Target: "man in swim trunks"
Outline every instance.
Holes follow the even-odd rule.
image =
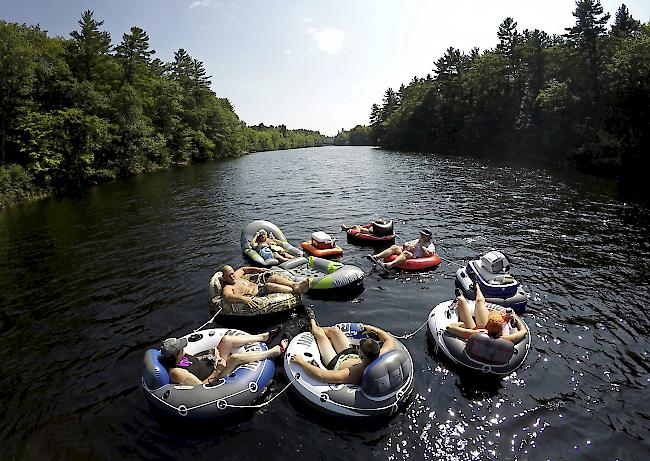
[[[296,295],[305,293],[309,288],[310,280],[307,279],[301,282],[295,282],[277,274],[272,274],[266,277],[268,271],[270,270],[265,268],[243,267],[236,270],[230,265],[226,265],[222,268],[224,285],[223,290],[223,296],[226,301],[233,303],[242,302],[254,308],[259,307],[258,302],[255,298],[257,296],[263,296],[269,293],[288,293]],[[261,286],[250,280],[248,276],[255,274],[265,274],[257,276],[265,281]]]
[[[402,245],[394,245],[375,255],[368,255],[375,263],[379,259],[384,259],[392,255],[398,255],[395,259],[389,263],[383,262],[379,262],[384,268],[389,269],[397,265],[402,263],[408,259],[419,258],[435,254],[435,247],[431,241],[432,233],[429,229],[422,229],[420,233],[419,239],[406,242]]]
[[[478,284],[474,278],[474,287],[476,294],[474,317],[470,314],[468,301],[463,295],[460,289],[456,288],[456,307],[458,314],[458,318],[462,321],[452,323],[447,326],[447,331],[459,337],[467,338],[476,333],[485,333],[494,339],[499,338],[507,339],[516,344],[522,341],[528,333],[527,327],[520,317],[514,313],[510,314],[516,323],[517,328],[517,332],[511,334],[508,323],[504,321],[503,315],[498,311],[487,309],[484,297]]]
[[[212,383],[218,379],[229,374],[240,365],[278,356],[285,352],[289,342],[287,338],[283,339],[280,344],[265,351],[253,352],[232,353],[232,350],[253,342],[270,342],[281,329],[277,328],[257,335],[224,335],[217,346],[210,351],[212,357],[207,355],[201,356],[196,356],[185,354],[184,349],[187,345],[187,338],[166,338],[160,350],[160,361],[167,369],[172,383],[186,385],[196,385]]]
[[[395,349],[395,342],[392,336],[383,330],[370,325],[365,325],[365,333],[375,333],[382,345],[371,339],[362,339],[358,349],[352,346],[344,333],[336,327],[319,327],[312,315],[311,322],[311,331],[317,341],[322,363],[327,365],[325,370],[307,361],[303,355],[292,355],[290,360],[302,366],[307,373],[322,382],[336,384],[360,384],[365,369],[376,359],[387,352]]]

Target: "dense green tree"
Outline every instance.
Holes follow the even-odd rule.
[[[628,175],[642,170],[638,168],[650,150],[650,58],[649,25],[634,20],[624,5],[618,10],[611,34],[607,33],[606,25],[609,18],[598,0],[578,0],[574,14],[575,23],[564,36],[551,36],[539,30],[518,32],[515,21],[509,17],[502,22],[497,33],[498,41],[494,49],[481,52],[474,48],[468,55],[452,46],[434,63],[434,77],[414,78],[392,98],[392,90],[387,90],[381,104],[374,104],[371,109],[369,130],[371,140],[380,146],[395,149],[486,155],[525,155],[608,175]]]
[[[631,16],[628,9],[625,4],[622,4],[617,11],[615,15],[615,21],[611,28],[612,35],[617,36],[622,36],[632,34],[640,30],[640,22]]]
[[[148,35],[140,27],[132,26],[129,33],[124,33],[121,44],[115,47],[115,54],[119,61],[122,67],[124,75],[124,81],[129,84],[133,84],[137,69],[146,69],[151,60],[151,56],[155,54],[155,50],[150,49]]]
[[[38,28],[0,22],[0,139],[2,155],[0,159],[0,208],[13,202],[52,192],[75,189],[86,185],[166,167],[245,153],[250,151],[322,145],[325,138],[319,133],[306,130],[290,130],[285,126],[253,130],[240,120],[228,98],[217,97],[210,87],[210,79],[202,62],[194,58],[185,50],[179,49],[170,63],[151,58],[153,54],[147,34],[137,26],[132,27],[111,55],[110,34],[101,30],[103,22],[95,19],[92,11],[85,11],[79,22],[79,30],[71,32],[71,39],[51,38]]]
[[[98,21],[93,18],[94,13],[90,10],[86,10],[78,22],[81,30],[71,32],[70,35],[73,39],[70,43],[69,54],[69,62],[75,76],[80,80],[85,80],[94,81],[102,72],[104,67],[108,60],[111,44],[110,34],[106,31],[101,31],[100,28],[103,24],[103,21]]]

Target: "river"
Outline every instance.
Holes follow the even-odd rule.
[[[521,165],[438,156],[389,152],[366,147],[330,147],[262,153],[154,173],[88,189],[81,196],[26,204],[0,213],[0,385],[0,437],[4,459],[315,459],[594,459],[645,460],[650,452],[650,407],[647,398],[649,380],[648,299],[650,213],[646,208],[622,201],[609,181]],[[378,325],[396,334],[410,333],[424,322],[432,306],[453,296],[455,264],[446,262],[434,271],[383,278],[365,260],[368,249],[347,244],[340,223],[363,223],[376,216],[393,218],[399,236],[409,239],[422,227],[431,228],[439,253],[448,260],[463,263],[495,248],[512,257],[513,273],[532,296],[524,317],[532,332],[532,348],[522,369],[496,384],[464,379],[435,356],[424,330],[405,342],[413,357],[416,374],[414,396],[407,407],[385,424],[343,424],[323,419],[288,391],[260,410],[225,423],[207,423],[200,427],[164,423],[151,413],[140,386],[142,354],[166,337],[185,334],[210,319],[206,288],[212,273],[224,263],[245,264],[238,245],[242,226],[257,218],[277,223],[295,245],[319,229],[339,238],[345,252],[343,260],[366,270],[365,290],[352,300],[309,299],[322,325],[353,320]],[[279,365],[272,393],[280,391],[287,381]]]

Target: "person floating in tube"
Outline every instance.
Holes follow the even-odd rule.
[[[191,385],[212,384],[220,378],[228,375],[240,365],[279,356],[284,353],[289,343],[288,338],[283,338],[281,342],[265,351],[251,352],[232,352],[233,350],[250,343],[259,342],[269,343],[280,332],[280,328],[276,328],[257,335],[223,335],[217,347],[213,348],[209,353],[201,356],[195,356],[185,353],[184,349],[188,343],[187,338],[166,338],[162,344],[160,351],[160,362],[167,370],[173,384]]]
[[[421,229],[419,239],[406,242],[402,245],[393,245],[377,254],[369,254],[368,257],[374,262],[379,264],[386,269],[389,269],[404,262],[409,259],[420,258],[430,256],[435,253],[435,247],[431,241],[432,233],[429,229]],[[398,255],[395,259],[389,263],[378,260],[384,259],[392,255]]]
[[[365,369],[375,360],[382,355],[394,349],[396,344],[392,336],[383,330],[372,325],[365,325],[363,332],[372,334],[378,338],[381,343],[369,338],[362,339],[358,348],[353,346],[345,334],[336,327],[321,327],[317,324],[313,311],[306,307],[311,324],[311,332],[316,340],[321,357],[321,362],[326,365],[326,369],[321,368],[310,361],[307,361],[302,354],[291,355],[290,360],[302,366],[307,373],[323,383],[340,384],[360,384]]]
[[[274,258],[281,262],[284,262],[294,258],[294,256],[285,251],[285,250],[282,246],[282,242],[273,237],[272,233],[270,237],[265,229],[260,229],[255,235],[251,243],[251,247],[259,253],[264,260]]]
[[[502,338],[510,341],[514,344],[517,344],[523,340],[528,333],[527,327],[520,317],[516,315],[512,309],[506,309],[505,317],[501,312],[494,310],[489,310],[486,306],[484,297],[479,286],[476,282],[476,275],[472,274],[472,279],[476,295],[474,317],[470,313],[468,301],[463,295],[460,289],[456,287],[456,307],[458,314],[459,322],[450,323],[447,327],[447,331],[455,335],[466,339],[476,333],[485,333],[493,339]],[[511,322],[517,327],[517,332],[510,334]]]
[[[360,233],[367,234],[379,234],[375,230],[373,224],[382,225],[386,225],[390,222],[380,218],[372,222],[373,223],[369,227],[365,227],[358,225],[351,225],[341,224],[341,230],[346,231],[353,229]]]
[[[259,307],[258,301],[254,298],[258,296],[264,296],[270,293],[287,293],[297,295],[304,294],[310,287],[310,278],[306,279],[300,282],[295,282],[277,274],[272,274],[267,276],[269,269],[263,268],[247,267],[243,267],[236,270],[230,265],[224,265],[222,270],[223,276],[223,297],[227,302],[236,303],[244,303],[253,308]],[[262,274],[257,276],[259,284],[249,279],[257,274]]]

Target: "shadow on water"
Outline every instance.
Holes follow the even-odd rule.
[[[409,406],[413,399],[413,394],[400,406],[396,414],[378,417],[348,417],[327,412],[313,403],[307,401],[297,394],[291,387],[288,391],[288,399],[293,408],[305,419],[332,431],[337,431],[355,433],[376,431],[386,427],[401,413]]]
[[[439,351],[436,344],[429,331],[427,331],[427,353],[436,360],[441,367],[450,371],[457,377],[456,386],[463,397],[469,400],[480,401],[498,395],[500,390],[504,387],[502,382],[504,377],[496,375],[483,373],[465,368],[449,360],[443,353]]]
[[[363,282],[362,282],[349,287],[337,289],[313,290],[307,292],[306,297],[315,300],[330,300],[346,302],[347,301],[352,301],[360,295],[365,289]]]

